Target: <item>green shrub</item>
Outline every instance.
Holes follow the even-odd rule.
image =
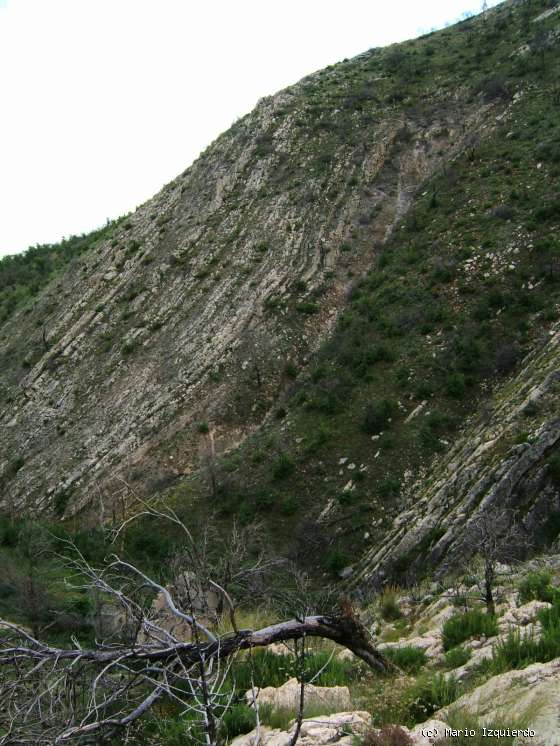
[[[237,691],[243,692],[251,689],[251,676],[256,688],[262,688],[268,686],[278,687],[284,684],[287,680],[295,675],[295,665],[294,658],[287,650],[285,655],[274,654],[266,650],[258,650],[239,660],[232,669],[232,681]],[[331,686],[344,685],[359,675],[361,669],[357,662],[352,660],[342,660],[333,656],[327,651],[309,652],[306,658],[305,677],[307,681],[314,680],[314,684],[321,686]]]
[[[528,573],[519,584],[519,599],[522,604],[535,600],[550,602],[554,601],[555,590],[551,585],[552,575],[550,571],[542,569],[538,571]]]
[[[361,670],[359,663],[356,659],[340,659],[327,650],[314,652],[309,654],[306,664],[306,678],[309,682],[312,678],[315,685],[327,687],[340,686],[346,685],[351,681],[357,678]],[[322,671],[316,679],[315,677],[318,671]]]
[[[447,677],[441,673],[426,673],[419,676],[409,692],[410,701],[408,706],[409,716],[413,722],[421,722],[426,719],[437,710],[454,702],[461,694],[460,686],[456,679],[451,675]]]
[[[274,495],[265,491],[261,491],[263,492],[258,492],[255,496],[255,507],[257,511],[268,511],[273,507],[275,503],[275,499]]]
[[[256,688],[270,686],[278,687],[283,685],[291,676],[294,670],[293,659],[289,654],[283,655],[277,655],[265,650],[257,650],[239,660],[231,670],[231,677],[236,690],[241,691],[250,690],[252,678]]]
[[[287,495],[282,498],[280,505],[280,512],[285,516],[289,516],[293,515],[297,512],[298,506],[298,502],[297,498],[293,495]]]
[[[545,222],[555,220],[560,218],[560,199],[556,199],[556,200],[546,205],[544,205],[536,209],[535,214],[535,219],[539,222]]]
[[[297,378],[298,372],[298,370],[294,362],[290,361],[289,360],[286,364],[285,369],[284,371],[287,377],[293,379]]]
[[[157,743],[165,744],[165,746],[194,746],[205,741],[202,724],[198,715],[195,711],[184,714],[177,718],[168,718],[154,719],[152,728],[157,729]],[[152,724],[147,724],[148,729]]]
[[[538,618],[545,632],[550,632],[556,629],[560,629],[560,599],[557,595],[551,608],[541,610],[538,614]]]
[[[379,401],[368,405],[365,414],[362,426],[364,432],[371,435],[376,434],[387,428],[395,409],[393,402],[383,399]]]
[[[296,304],[296,310],[300,313],[309,315],[318,313],[319,307],[317,303],[313,302],[304,302]]]
[[[221,733],[224,739],[228,741],[239,735],[249,733],[256,725],[255,710],[245,703],[237,703],[229,708],[223,715],[221,723]]]
[[[71,496],[71,490],[67,489],[62,489],[58,491],[54,497],[54,501],[53,506],[54,514],[58,517],[62,517],[64,514],[70,498]]]
[[[121,348],[122,355],[128,355],[134,352],[137,346],[136,340],[130,339],[124,342]]]
[[[379,598],[379,607],[382,618],[386,621],[392,621],[401,618],[403,615],[398,603],[397,594],[397,589],[393,586],[386,586],[382,591]]]
[[[496,617],[485,613],[479,609],[472,609],[463,614],[457,614],[445,621],[443,628],[443,645],[445,652],[471,638],[480,636],[491,637],[497,635],[499,631],[498,624]]]
[[[472,650],[461,647],[455,647],[445,652],[445,664],[447,668],[451,670],[457,668],[466,664],[471,657]]]
[[[0,515],[0,546],[14,547],[18,544],[19,530],[19,526],[12,518],[5,515]]]
[[[522,636],[518,629],[510,632],[505,640],[498,642],[493,648],[492,658],[489,665],[490,671],[494,674],[499,674],[514,669],[521,669],[539,660],[539,643],[532,636]]]
[[[466,386],[465,376],[461,373],[456,372],[448,375],[446,382],[446,391],[449,396],[456,398],[461,398],[465,394]]]
[[[8,480],[12,479],[24,465],[25,461],[23,457],[19,456],[14,458],[10,461],[5,469],[4,476],[5,479]]]
[[[328,569],[333,575],[337,575],[349,564],[350,560],[349,556],[344,552],[337,548],[336,548],[329,551],[326,558],[326,565]]]
[[[282,453],[273,465],[273,476],[274,480],[280,480],[288,477],[295,471],[295,464],[292,458],[287,453]]]
[[[377,487],[377,493],[381,498],[385,498],[393,496],[398,496],[400,489],[400,483],[398,479],[390,479],[384,479],[378,482]],[[388,445],[384,442],[385,448]]]
[[[423,649],[413,646],[404,646],[402,647],[388,648],[383,651],[387,658],[388,658],[400,668],[410,674],[417,674],[427,661],[426,653]]]
[[[208,422],[204,421],[203,421],[199,423],[197,428],[199,433],[204,434],[208,434],[209,432],[209,426]]]

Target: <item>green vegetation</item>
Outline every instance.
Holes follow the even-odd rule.
[[[120,218],[93,232],[67,238],[56,244],[37,245],[20,254],[2,257],[0,261],[0,324],[7,320],[16,310],[34,299],[38,293],[80,256],[94,248],[113,234],[119,224],[125,218]]]
[[[492,637],[497,635],[499,631],[498,623],[496,617],[488,614],[477,608],[468,611],[462,614],[457,614],[445,621],[443,627],[443,646],[445,651],[448,651],[473,637]]]
[[[542,636],[538,639],[529,634],[523,634],[518,630],[511,630],[505,640],[499,642],[494,646],[492,658],[480,664],[480,669],[485,672],[494,675],[510,670],[523,668],[532,663],[550,661],[560,656],[560,600],[557,596],[552,607],[539,611],[538,618],[542,626]]]
[[[463,666],[470,660],[472,654],[472,650],[458,646],[447,650],[444,656],[446,668],[450,670]]]
[[[251,689],[251,675],[256,688],[268,686],[278,687],[296,675],[294,657],[287,648],[285,655],[270,652],[265,649],[252,652],[249,656],[243,658],[236,664],[233,674],[236,689],[243,692]],[[359,674],[360,668],[354,660],[341,660],[325,650],[310,651],[307,656],[305,678],[319,686],[337,686],[344,685],[356,678]]]
[[[224,738],[230,740],[239,735],[250,732],[256,725],[255,710],[244,703],[240,702],[232,706],[224,715],[222,721],[222,733]]]
[[[378,603],[382,618],[386,621],[393,621],[402,617],[402,613],[398,603],[398,592],[396,588],[392,586],[385,586],[380,595]]]
[[[454,702],[461,694],[460,686],[453,676],[446,676],[441,673],[426,672],[420,675],[414,683],[408,693],[408,704],[409,722],[414,723],[424,721],[437,710]]]
[[[295,464],[292,458],[287,453],[282,453],[273,465],[273,478],[276,480],[283,480],[292,474],[295,470]]]
[[[386,656],[400,668],[410,674],[417,674],[420,670],[427,662],[427,657],[425,651],[417,647],[411,646],[401,646],[403,647],[389,648],[384,651]]]
[[[65,584],[64,578],[69,572],[61,565],[61,556],[67,556],[68,546],[63,542],[71,537],[65,530],[57,526],[0,515],[0,568],[2,579],[0,583],[0,617],[8,616],[11,620],[29,626],[35,635],[42,635],[53,641],[65,641],[73,634],[86,644],[93,643],[94,633],[90,620],[95,613],[90,597],[83,590],[73,590]],[[93,530],[74,534],[73,538],[76,544],[88,558],[98,560],[102,544],[100,531]]]
[[[538,571],[528,573],[519,584],[519,599],[521,604],[527,603],[533,600],[553,602],[557,594],[556,589],[551,585],[552,573],[547,570],[543,569]]]
[[[548,460],[548,465],[549,473],[552,479],[554,486],[558,489],[560,489],[560,454],[556,454]]]

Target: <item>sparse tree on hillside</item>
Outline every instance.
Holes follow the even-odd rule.
[[[264,335],[260,327],[255,327],[246,328],[240,336],[238,351],[242,361],[242,368],[247,369],[251,376],[253,382],[260,391],[265,381],[265,374],[263,362],[263,352],[266,348]]]
[[[483,597],[488,614],[495,614],[495,586],[498,563],[508,564],[520,560],[530,543],[527,533],[517,520],[515,512],[509,509],[496,506],[480,513],[471,520],[467,529],[467,541],[472,544],[476,554],[482,559],[484,568]]]

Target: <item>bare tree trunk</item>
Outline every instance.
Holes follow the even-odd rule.
[[[495,572],[493,562],[487,559],[485,562],[485,601],[488,615],[495,615],[495,602],[493,596],[493,588]]]
[[[202,650],[199,630],[195,615],[195,606],[193,601],[190,587],[187,579],[185,577],[185,586],[191,614],[193,620],[192,629],[193,639],[199,654],[198,667],[201,685],[201,689],[204,712],[204,720],[206,735],[208,746],[215,746],[217,743],[217,733],[215,717],[210,696],[205,665],[204,654]]]
[[[295,652],[298,663],[298,675],[300,686],[300,693],[298,711],[294,732],[291,738],[289,746],[295,746],[300,734],[304,714],[305,696],[305,634],[300,641],[301,648],[299,658],[298,657],[298,644],[296,640]]]
[[[260,389],[262,386],[262,380],[260,368],[256,360],[254,360],[253,365],[254,370],[256,378],[257,386]]]

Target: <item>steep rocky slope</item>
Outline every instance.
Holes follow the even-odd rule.
[[[89,520],[109,518],[123,490],[148,495],[163,491],[196,526],[212,511],[219,527],[259,518],[272,546],[312,571],[340,574],[366,589],[409,566],[416,572],[452,566],[471,514],[498,500],[518,509],[533,533],[546,522],[548,542],[557,537],[558,489],[555,449],[557,438],[557,322],[560,298],[558,253],[560,133],[558,125],[559,15],[553,1],[504,2],[493,11],[425,37],[336,64],[263,101],[204,152],[195,164],[134,213],[81,242],[71,259],[29,286],[1,283],[0,346],[2,389],[0,472],[3,507],[68,518],[86,513]]]
[[[32,305],[15,313],[2,329],[2,379],[9,402],[2,417],[4,475],[15,458],[24,462],[8,485],[5,500],[46,509],[57,494],[73,490],[72,511],[84,506],[118,469],[140,481],[157,481],[188,472],[197,461],[197,425],[210,420],[217,450],[235,445],[263,419],[272,401],[285,386],[287,364],[301,368],[331,329],[345,300],[350,275],[360,275],[410,204],[416,187],[465,143],[465,133],[476,131],[492,114],[492,107],[468,101],[468,92],[442,91],[425,81],[436,97],[416,118],[397,102],[387,105],[396,82],[383,79],[383,56],[376,51],[311,77],[296,86],[266,100],[212,145],[190,169],[113,230],[112,234],[44,289]],[[368,240],[360,251],[344,252],[356,232]],[[259,381],[245,382],[259,365]]]
[[[402,576],[408,572],[413,576],[434,567],[441,576],[461,565],[480,549],[474,528],[484,515],[495,515],[496,509],[509,510],[519,523],[519,545],[528,536],[535,537],[536,543],[556,540],[560,527],[560,498],[556,462],[549,459],[560,439],[560,333],[554,328],[539,348],[523,361],[522,370],[490,400],[487,412],[469,428],[439,462],[431,475],[426,475],[408,489],[410,509],[398,516],[382,547],[376,547],[363,558],[354,582],[373,581],[382,582],[396,568]]]

